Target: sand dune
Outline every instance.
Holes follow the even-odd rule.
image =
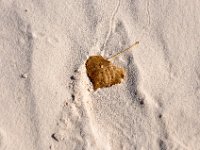
[[[198,0],[167,1],[144,0],[95,1],[89,0],[76,1],[64,0],[57,1],[37,0],[30,1],[20,0],[0,0],[0,7],[0,119],[0,150],[121,150],[195,150],[200,149],[200,60],[200,13],[199,9],[200,4]],[[128,47],[137,40],[141,42],[139,46],[117,57],[112,63],[125,69],[126,73],[125,80],[120,84],[94,91],[86,73],[85,62],[92,55],[100,55],[107,58]]]

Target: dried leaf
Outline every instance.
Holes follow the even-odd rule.
[[[100,56],[90,56],[87,61],[86,64],[87,74],[93,85],[94,90],[99,89],[97,88],[109,87],[113,85],[121,83],[121,81],[124,77],[124,69],[114,66],[111,62],[99,55]]]

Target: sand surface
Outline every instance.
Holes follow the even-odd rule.
[[[200,0],[179,0],[173,1],[165,0],[59,0],[0,0],[0,150],[196,150],[200,149],[200,15]],[[125,79],[121,84],[93,91],[91,83],[86,74],[85,62],[89,56],[99,54],[105,57],[109,57],[128,47],[137,40],[141,41],[139,46],[116,58],[113,63],[127,70]]]

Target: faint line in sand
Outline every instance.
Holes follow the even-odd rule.
[[[148,0],[146,6],[146,12],[148,19],[147,23],[146,24],[142,29],[141,34],[140,34],[138,39],[135,41],[141,41],[141,40],[143,37],[147,29],[147,32],[149,27],[150,29],[151,22],[150,9],[149,10],[150,5],[150,1]]]
[[[112,32],[114,20],[119,8],[121,1],[122,0],[119,0],[116,7],[115,8],[112,14],[109,25],[109,30],[104,43],[100,50],[101,51],[103,51],[104,47],[105,47]]]

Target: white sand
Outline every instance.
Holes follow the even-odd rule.
[[[0,150],[124,150],[195,150],[200,149],[200,28],[200,1],[196,0],[163,1],[153,0],[123,0],[119,1],[97,0],[73,0],[31,0],[0,0]],[[131,45],[136,40],[140,40],[140,45],[133,50],[123,54],[113,62],[118,65],[125,68],[127,72],[126,78],[122,84],[98,90],[94,92],[87,76],[84,64],[87,58],[91,55],[101,54],[106,57],[110,56]]]

